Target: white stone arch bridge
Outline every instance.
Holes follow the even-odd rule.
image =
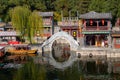
[[[77,60],[76,52],[79,46],[78,42],[70,35],[66,32],[61,31],[59,32],[58,32],[53,35],[42,44],[43,53],[45,58],[48,60],[49,64],[50,64],[57,68],[63,69],[71,65],[72,65],[73,62]],[[70,47],[70,50],[74,52],[69,54],[71,55],[70,56],[67,61],[62,62],[58,62],[53,58],[52,51],[52,46],[54,41],[59,39],[64,39],[65,40],[69,43]]]

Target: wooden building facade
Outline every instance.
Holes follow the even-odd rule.
[[[40,12],[38,13],[42,16],[44,29],[43,28],[43,33],[40,35],[42,35],[44,39],[46,39],[51,36],[54,32],[53,25],[54,17],[53,12]],[[39,36],[38,34],[37,36]]]
[[[83,14],[80,15],[80,17],[83,21],[82,33],[83,35],[83,42],[80,43],[84,43],[85,46],[95,46],[100,47],[111,46],[111,34],[110,36],[111,30],[111,26],[112,28],[111,24],[111,20],[112,18],[111,13],[99,13],[92,11],[91,12]]]
[[[0,22],[0,45],[4,45],[8,44],[9,41],[17,41],[19,36],[19,35],[14,29],[11,24],[12,23],[8,23]]]
[[[79,19],[78,17],[62,17],[62,21],[59,21],[58,24],[59,25],[61,30],[64,31],[65,31],[69,34],[73,36],[75,40],[77,40],[79,43],[79,39],[81,35],[80,28],[81,24],[82,24]]]

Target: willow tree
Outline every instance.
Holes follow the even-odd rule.
[[[38,12],[35,11],[33,12],[30,11],[29,8],[25,7],[17,6],[19,7],[15,7],[12,11],[11,9],[11,19],[13,27],[17,30],[16,31],[20,33],[21,39],[23,39],[27,38],[30,42],[31,43],[35,40],[33,39],[35,35],[40,36],[41,33],[43,28],[42,29],[43,25],[42,18],[38,13]]]
[[[28,36],[30,42],[33,43],[34,39],[32,38],[35,36],[39,37],[42,35],[40,35],[43,31],[43,23],[42,18],[39,14],[39,12],[35,11],[34,12],[33,11],[29,17],[27,30]]]
[[[13,27],[17,30],[16,31],[20,33],[21,39],[24,39],[26,32],[26,27],[29,25],[27,25],[29,14],[30,16],[31,11],[26,7],[17,6],[19,7],[15,7],[11,12],[11,19]]]

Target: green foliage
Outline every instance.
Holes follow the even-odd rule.
[[[117,0],[107,0],[110,2],[108,4],[110,5],[108,6],[110,11],[112,12],[112,15],[116,15],[117,10],[117,6],[119,6],[115,3],[117,3]]]
[[[54,20],[56,21],[60,21],[61,19],[61,15],[59,13],[55,12],[54,13]]]
[[[46,10],[51,11],[55,11],[55,9],[54,2],[58,0],[44,0],[45,6],[46,6]]]
[[[64,12],[63,16],[68,16],[69,12],[68,14],[69,10],[69,0],[57,0],[54,2],[55,10],[60,13],[62,10]],[[66,4],[67,4],[67,5],[66,6]]]
[[[4,19],[6,15],[5,15],[7,7],[8,7],[7,2],[6,0],[0,0],[0,18],[2,18],[2,21]]]
[[[112,14],[113,17],[112,21],[113,26],[114,25],[116,21],[117,20],[115,19],[120,17],[120,0],[108,0],[109,2],[109,10]]]
[[[39,10],[44,11],[46,8],[45,4],[43,0],[20,0],[20,2],[21,4],[19,5],[24,6],[29,6],[29,7],[32,11],[35,10]]]
[[[13,80],[46,80],[46,71],[44,66],[42,65],[36,64],[32,61],[28,62],[21,68],[16,72],[14,77]]]
[[[8,5],[7,6],[7,1],[5,0],[0,0],[0,13],[4,13],[4,12]]]
[[[19,6],[20,5],[20,1],[22,0],[8,0],[8,4],[10,7]]]
[[[120,19],[120,4],[118,4],[118,8],[117,17],[119,17]]]
[[[54,3],[55,8],[55,12],[56,10],[59,14],[62,10],[63,12],[63,16],[68,16],[69,14],[69,12],[71,12],[71,16],[76,16],[77,12],[82,13],[86,13],[88,11],[88,7],[91,0],[56,0]],[[73,14],[72,15],[72,13],[73,13]]]
[[[91,0],[76,0],[74,6],[73,5],[74,9],[77,9],[74,11],[77,11],[81,14],[87,13],[88,12],[88,8],[90,4]]]
[[[11,19],[13,27],[17,30],[15,31],[18,31],[19,32],[22,38],[23,39],[24,39],[26,31],[26,29],[28,21],[28,16],[29,16],[31,12],[30,11],[27,7],[23,7],[19,6],[17,7],[16,7],[10,12],[12,12],[11,15]]]
[[[106,12],[108,9],[108,1],[106,0],[92,0],[90,6],[89,7],[89,11],[104,12]]]
[[[40,36],[41,33],[43,33],[43,23],[42,18],[38,13],[40,12],[35,11],[34,12],[33,11],[29,17],[27,29],[27,32],[29,37],[28,37],[31,43],[32,43],[33,39],[32,41],[32,37],[36,34],[38,36]]]
[[[32,38],[36,35],[34,34],[40,33],[38,34],[42,33],[43,29],[42,31],[43,27],[42,17],[39,15],[39,13],[35,11],[33,12],[30,11],[29,8],[25,7],[17,6],[19,7],[16,7],[10,11],[11,13],[10,12],[12,24],[13,26],[16,30],[17,31],[19,32],[22,39],[25,39],[23,38],[27,37],[31,44],[33,40]]]
[[[8,13],[10,9],[11,11],[11,8],[13,8],[17,6],[22,6],[27,7],[32,11],[36,10],[39,11],[54,11],[59,14],[61,14],[61,11],[63,11],[63,16],[69,16],[69,12],[71,12],[71,16],[75,16],[77,11],[81,14],[86,13],[89,11],[104,12],[111,12],[113,16],[113,20],[114,22],[116,18],[119,17],[120,17],[120,0],[0,0],[0,19],[1,17],[3,21],[7,22],[11,21],[10,20]]]

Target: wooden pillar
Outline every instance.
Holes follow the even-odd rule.
[[[98,43],[99,37],[100,36],[96,35],[95,46],[98,46]]]
[[[99,21],[95,21],[97,22],[97,30],[99,30]]]

